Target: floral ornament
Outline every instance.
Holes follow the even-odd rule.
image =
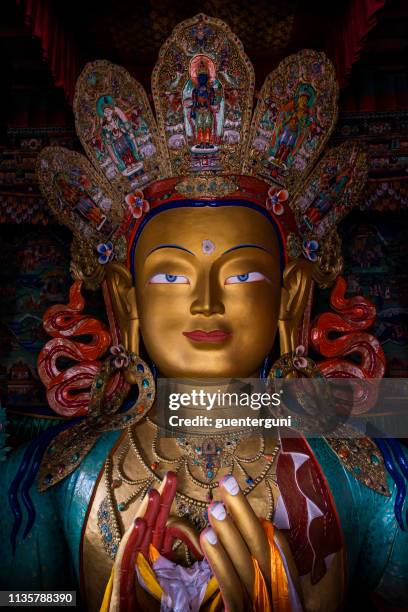
[[[319,243],[315,240],[311,239],[313,240],[304,240],[302,246],[303,252],[307,258],[308,259],[313,262],[317,261],[318,256],[316,252],[319,248]]]
[[[289,196],[289,192],[285,189],[281,189],[276,187],[271,187],[268,191],[268,196],[266,206],[268,210],[272,210],[274,214],[279,216],[283,214],[284,210],[283,202],[287,201]]]
[[[113,258],[114,254],[114,249],[113,245],[111,241],[106,242],[108,243],[102,243],[98,244],[97,249],[97,251],[99,254],[98,260],[100,264],[106,264],[110,262]]]
[[[144,198],[144,193],[140,190],[136,190],[126,196],[125,200],[132,215],[136,219],[141,218],[142,214],[148,212],[150,209],[149,203]]]
[[[111,354],[114,358],[113,362],[115,367],[118,369],[126,368],[129,364],[129,358],[125,349],[123,345],[119,344],[120,345],[113,345],[110,349]]]
[[[293,358],[293,364],[296,369],[302,369],[307,367],[308,363],[306,358],[304,357],[305,353],[305,348],[303,345],[299,345],[295,350],[295,354]]]

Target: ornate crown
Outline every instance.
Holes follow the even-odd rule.
[[[248,201],[268,210],[281,234],[287,259],[303,256],[315,263],[314,276],[321,286],[329,285],[341,271],[342,262],[336,225],[354,205],[365,182],[366,172],[365,154],[353,143],[346,143],[322,153],[336,122],[338,89],[333,66],[323,53],[307,49],[285,59],[265,80],[253,116],[254,71],[240,41],[222,21],[201,14],[178,25],[161,49],[152,77],[152,88],[156,117],[152,113],[145,90],[124,69],[106,61],[96,61],[87,65],[77,81],[74,108],[78,136],[90,161],[81,154],[57,147],[45,148],[40,155],[38,173],[41,188],[55,214],[73,231],[72,268],[74,278],[83,280],[90,287],[97,287],[104,278],[104,264],[112,260],[129,263],[129,247],[138,228],[150,210],[182,200],[198,201],[215,200]]]

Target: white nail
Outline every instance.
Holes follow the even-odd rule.
[[[215,545],[217,542],[217,536],[214,530],[210,528],[206,531],[205,531],[204,535],[206,539],[210,544]]]
[[[240,489],[238,484],[236,480],[233,476],[229,476],[225,478],[225,479],[222,483],[222,485],[230,494],[235,496],[239,493]]]
[[[224,505],[221,503],[217,502],[212,506],[210,508],[211,515],[216,519],[220,521],[224,520],[226,517],[226,511]]]

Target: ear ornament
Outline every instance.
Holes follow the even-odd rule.
[[[152,406],[155,399],[155,383],[153,375],[148,365],[135,353],[127,353],[122,345],[112,345],[109,354],[92,383],[88,413],[83,421],[62,432],[55,437],[46,449],[39,471],[39,488],[41,492],[56,484],[75,470],[98,439],[101,434],[108,431],[120,430],[132,426],[145,417]],[[132,373],[138,390],[137,398],[127,406],[126,399],[127,389],[123,388],[121,392],[116,393],[111,401],[106,400],[112,378],[119,371],[128,371]],[[126,410],[121,410],[123,404]]]

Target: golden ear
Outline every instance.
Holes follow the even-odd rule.
[[[279,320],[279,328],[282,354],[295,350],[297,328],[303,314],[309,295],[312,279],[312,274],[313,264],[301,258],[289,262],[284,271]]]
[[[116,263],[108,263],[106,271],[106,279],[114,310],[121,334],[121,341],[127,351],[138,354],[139,346],[139,322],[136,301],[136,294],[131,274],[129,270],[122,264]]]

